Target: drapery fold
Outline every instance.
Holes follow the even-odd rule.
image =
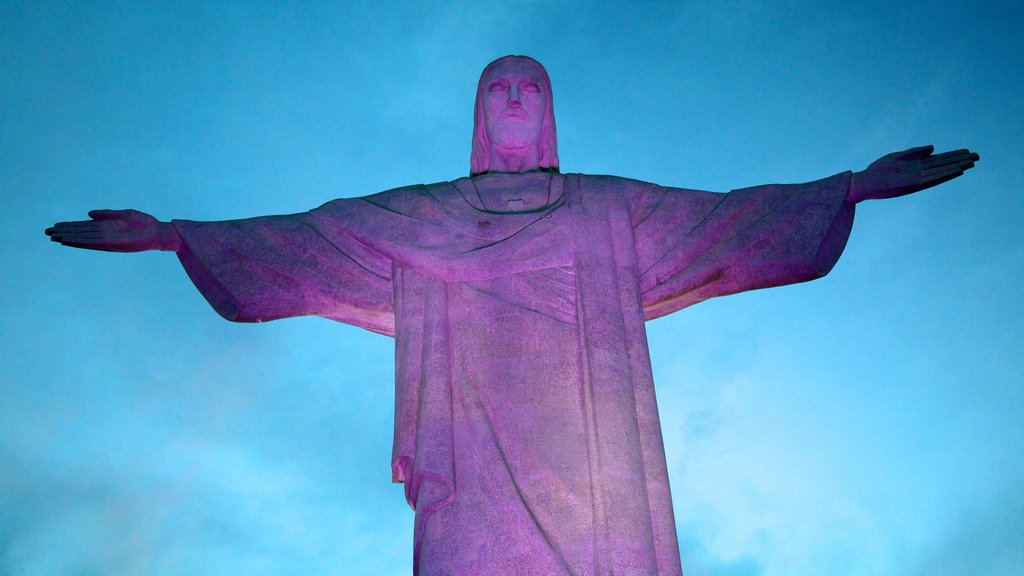
[[[547,200],[524,211],[486,210],[474,179],[402,188],[367,197],[337,200],[306,213],[214,223],[174,221],[184,245],[178,256],[193,282],[222,317],[239,322],[316,314],[396,338],[395,433],[392,460],[392,480],[404,483],[407,500],[416,513],[414,569],[418,575],[453,573],[457,565],[492,574],[540,573],[580,575],[681,573],[668,477],[644,323],[707,298],[817,278],[827,273],[841,254],[852,224],[853,207],[845,203],[849,173],[806,184],[761,186],[722,194],[663,187],[617,177],[533,173],[486,175],[492,189],[531,192]],[[495,539],[458,531],[476,514],[522,526],[494,526]],[[502,539],[523,544],[521,555]]]

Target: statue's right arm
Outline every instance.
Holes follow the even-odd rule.
[[[296,214],[211,222],[178,221],[164,222],[137,210],[98,210],[89,212],[90,220],[58,223],[45,231],[52,241],[72,247],[115,252],[134,252],[157,250],[174,251],[189,277],[213,308],[226,319],[239,322],[259,322],[299,316],[315,315],[350,324],[389,336],[394,334],[392,262],[349,234],[350,223],[361,215],[346,212],[345,205],[354,201],[330,202],[327,208]]]
[[[179,251],[183,245],[181,237],[171,223],[160,221],[148,214],[139,211],[130,210],[94,210],[89,212],[90,220],[83,221],[61,222],[45,230],[45,234],[53,241],[71,247],[114,252],[138,252],[150,250]]]

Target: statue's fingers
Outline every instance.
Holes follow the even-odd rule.
[[[78,221],[60,222],[55,224],[53,228],[60,229],[64,229],[68,230],[75,229],[97,229],[104,224],[100,222],[102,221],[89,220],[85,221]]]
[[[48,236],[52,236],[56,234],[58,235],[65,231],[69,230],[67,223],[57,223],[47,229],[43,232]]]
[[[97,241],[83,240],[64,240],[59,242],[65,246],[84,249],[105,251],[110,252],[123,252],[127,250],[113,246],[107,243]]]
[[[934,166],[921,170],[921,176],[930,176],[934,174],[938,174],[951,171],[962,170],[969,166],[973,166],[973,163],[968,161],[960,161]]]
[[[126,249],[123,243],[119,242],[112,242],[110,236],[97,228],[94,230],[62,231],[55,231],[50,237],[51,241],[57,242],[65,246],[94,250],[114,252],[120,252],[131,251]]]
[[[977,161],[981,158],[978,154],[967,149],[960,149],[951,152],[945,153],[953,156],[969,158],[973,161]]]
[[[72,238],[76,237],[87,238],[100,238],[105,235],[99,230],[66,230],[55,234],[63,238]]]
[[[921,179],[927,179],[940,178],[948,174],[960,172],[963,173],[963,167],[959,164],[952,165],[948,165],[921,171]]]
[[[963,151],[956,151],[934,156],[924,160],[920,163],[924,167],[932,167],[945,164],[964,163],[975,162],[978,158],[977,154],[965,150]]]
[[[105,241],[100,235],[88,234],[68,234],[66,235],[54,235],[50,237],[52,241],[67,245],[76,244],[95,244],[104,243]]]
[[[965,169],[960,167],[951,167],[942,171],[937,171],[927,174],[922,174],[921,182],[924,187],[932,187],[963,175]]]
[[[979,155],[966,149],[962,149],[933,156],[921,161],[921,167],[925,170],[939,168],[945,165],[958,165],[965,166],[981,160]]]
[[[924,169],[921,172],[922,177],[940,176],[946,173],[953,172],[963,172],[974,167],[975,158],[971,156],[964,156],[943,164]]]
[[[101,243],[101,239],[97,236],[83,235],[55,235],[51,237],[51,241],[57,242],[63,245],[66,245],[80,247],[85,247]]]
[[[81,221],[77,222],[63,222],[57,223],[44,231],[48,236],[59,235],[64,235],[77,232],[100,232],[100,224],[95,221]]]
[[[922,168],[928,168],[947,163],[956,161],[962,158],[966,158],[970,157],[972,153],[965,149],[963,149],[933,155],[922,160],[921,163]]]
[[[954,172],[949,172],[926,179],[922,183],[924,188],[933,187],[956,178],[963,175],[963,171],[952,171]]]
[[[70,226],[79,225],[83,225],[88,224],[95,225],[94,221],[88,220],[90,221],[68,221],[58,222],[53,225],[50,229],[62,229]]]

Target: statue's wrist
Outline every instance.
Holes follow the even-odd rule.
[[[851,178],[846,198],[846,202],[849,204],[856,204],[864,199],[861,194],[860,186],[861,186],[863,179],[863,172],[854,172]]]
[[[160,222],[160,226],[158,238],[158,250],[178,252],[182,245],[182,240],[175,227],[172,223],[166,222]]]

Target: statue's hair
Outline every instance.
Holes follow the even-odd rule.
[[[527,56],[509,55],[495,60],[486,66],[479,79],[475,104],[471,159],[471,177],[489,171],[489,141],[487,136],[484,106],[484,99],[487,88],[486,83],[488,75],[493,68],[506,60],[513,59],[526,60],[535,67],[547,98],[547,104],[541,128],[539,158],[540,168],[558,171],[559,163],[557,152],[557,142],[551,85],[547,72],[539,62]]]

